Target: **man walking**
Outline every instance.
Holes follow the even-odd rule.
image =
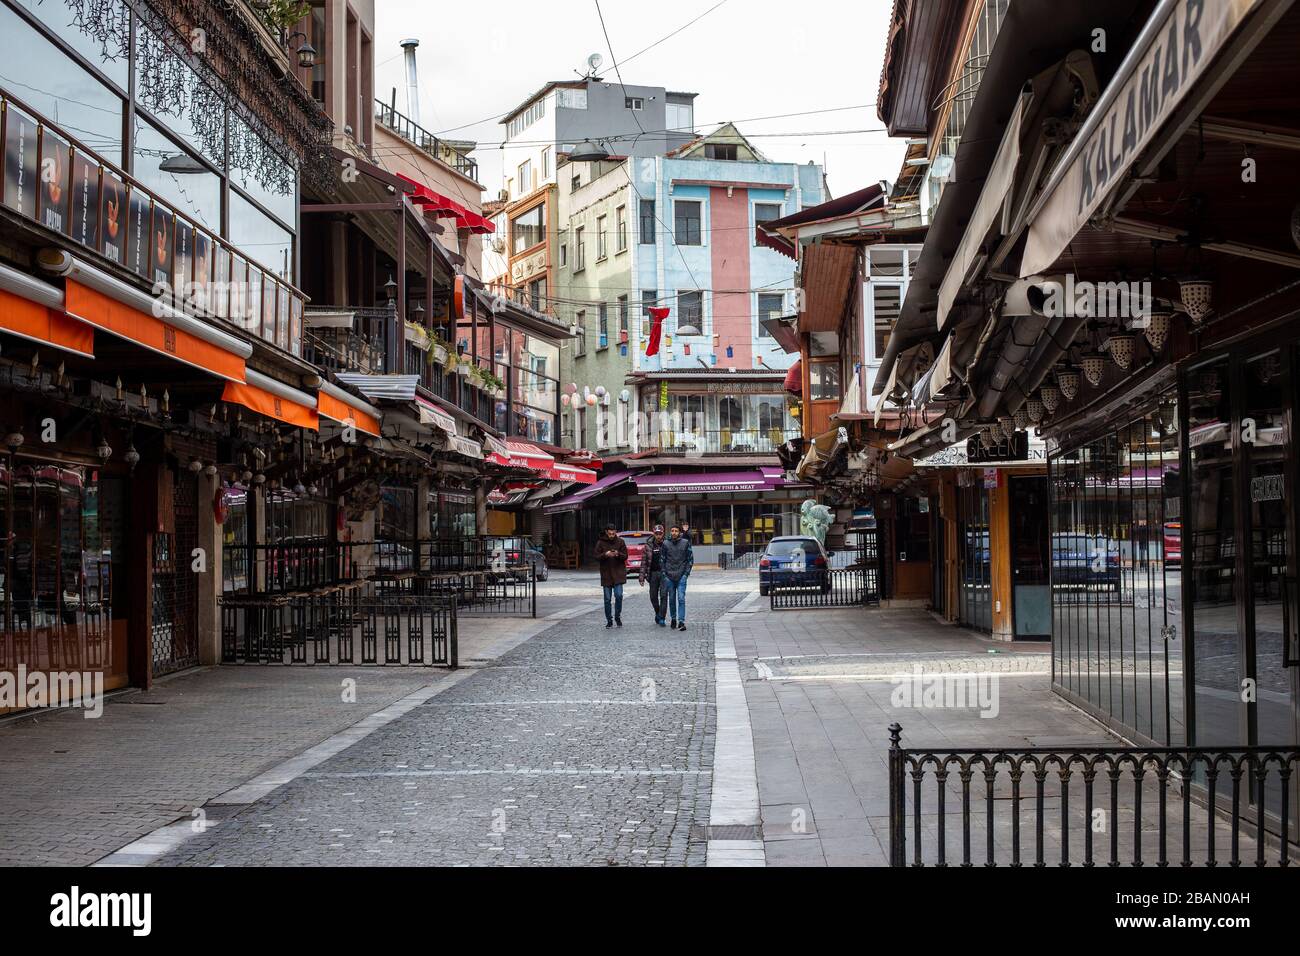
[[[674,526],[671,530],[669,539],[662,545],[662,562],[668,589],[668,604],[671,617],[671,625],[673,629],[686,630],[686,594],[687,582],[693,567],[693,551],[690,541],[682,535],[681,528]]]
[[[626,544],[617,534],[615,526],[611,524],[606,526],[603,537],[598,540],[595,547],[595,555],[599,563],[607,629],[615,626],[622,627],[621,615],[624,589],[627,579],[627,568],[628,552]]]
[[[668,603],[667,582],[663,572],[663,548],[665,541],[665,533],[662,524],[654,527],[652,539],[645,546],[638,580],[643,587],[649,581],[651,601],[654,609],[656,625],[665,626],[668,613]]]

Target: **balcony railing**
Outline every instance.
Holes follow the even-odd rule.
[[[799,428],[770,427],[766,428],[744,428],[709,430],[660,431],[651,433],[643,443],[643,447],[664,452],[687,454],[775,454],[777,449],[787,441],[802,434]]]
[[[427,153],[433,158],[454,169],[459,173],[477,181],[478,166],[476,161],[438,138],[413,120],[381,101],[375,100],[375,117],[377,122]]]
[[[318,306],[309,310],[307,314],[308,327],[303,335],[303,357],[317,366],[335,372],[359,372],[367,374],[384,374],[387,370],[385,347],[385,331],[387,323],[394,321],[393,311],[385,308],[369,307]],[[336,315],[352,314],[351,325],[313,325],[313,316]]]

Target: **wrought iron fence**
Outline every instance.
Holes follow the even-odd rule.
[[[534,551],[528,538],[461,537],[425,540],[389,540],[374,543],[374,566],[363,571],[363,577],[372,578],[390,588],[456,599],[459,614],[523,614],[536,617],[536,569],[529,557]]]
[[[354,559],[356,545],[322,538],[267,544],[226,544],[222,553],[223,591],[228,594],[289,594],[357,581],[361,576],[361,570]]]
[[[1026,748],[978,750],[931,750],[902,748],[900,725],[889,727],[890,862],[892,866],[1144,866],[1288,866],[1297,836],[1291,819],[1299,747]]]
[[[878,575],[876,567],[857,566],[843,569],[823,568],[806,571],[793,571],[785,569],[766,571],[760,570],[760,574],[769,576],[770,582],[767,587],[771,610],[846,607],[865,605],[879,601]]]
[[[377,665],[458,667],[458,636],[457,605],[454,597],[370,584],[336,589],[328,593],[261,597],[229,595],[222,598],[222,663],[302,665]]]

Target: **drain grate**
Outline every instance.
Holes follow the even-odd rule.
[[[693,839],[702,840],[726,840],[730,841],[745,840],[763,840],[761,827],[756,825],[733,825],[711,826],[696,824],[691,827],[691,835]]]

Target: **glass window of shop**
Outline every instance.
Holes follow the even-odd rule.
[[[380,500],[375,519],[375,562],[378,567],[387,570],[408,570],[416,567],[416,505],[414,488],[384,484],[381,488]]]
[[[221,178],[214,172],[172,172],[162,167],[165,162],[181,159],[196,163],[191,154],[137,113],[135,120],[133,152],[135,176],[148,189],[170,204],[176,211],[212,230],[219,231],[221,223]]]
[[[957,491],[958,517],[958,564],[959,584],[958,607],[959,619],[963,625],[987,632],[992,631],[992,601],[991,592],[992,570],[990,543],[990,505],[988,491],[979,477],[964,472]]]
[[[16,12],[0,2],[0,91],[29,107],[106,160],[121,166],[124,98],[104,84]],[[48,24],[61,24],[50,29],[69,42],[74,34],[83,39],[71,45],[125,87],[125,60],[119,73],[113,61],[106,58],[76,26],[66,26],[72,16],[61,2],[37,4],[30,0],[22,5]]]
[[[22,665],[30,671],[75,669],[105,672],[107,678],[126,678],[125,631],[114,627],[114,607],[123,608],[127,583],[125,534],[127,525],[123,482],[103,482],[98,469],[52,461],[4,456],[0,461],[0,658],[7,670]]]
[[[1179,447],[1172,393],[1159,397],[1143,415],[1119,421],[1082,445],[1053,456],[1049,466],[1051,530],[1050,543],[1056,683],[1118,725],[1148,741],[1166,745],[1184,742],[1181,685],[1171,684],[1171,673],[1180,671],[1180,646],[1175,639],[1180,604],[1179,571],[1181,548],[1177,519],[1181,492]]]
[[[253,540],[249,502],[250,497],[248,488],[240,483],[227,488],[225,500],[227,508],[226,520],[221,524],[223,589],[227,593],[248,592],[253,584],[252,575],[253,562],[250,545]]]
[[[462,491],[440,490],[430,493],[429,507],[430,535],[431,539],[473,538],[477,535],[475,499],[473,493]]]

